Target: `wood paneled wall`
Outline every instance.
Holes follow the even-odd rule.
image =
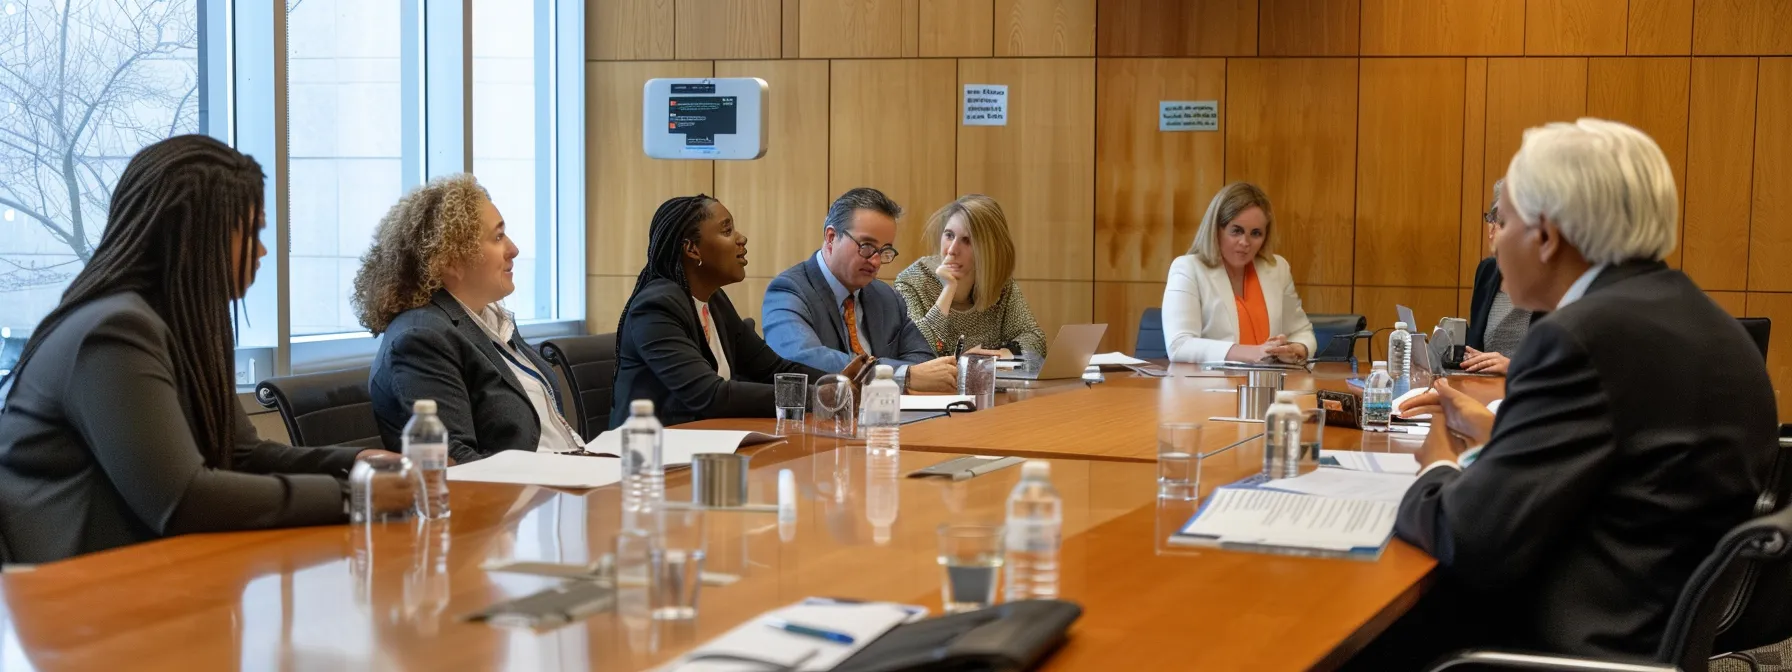
[[[1250,180],[1265,186],[1276,206],[1279,251],[1292,262],[1308,312],[1363,312],[1378,326],[1392,321],[1394,303],[1412,305],[1422,323],[1466,312],[1473,271],[1486,250],[1481,212],[1527,126],[1588,115],[1624,120],[1652,134],[1673,164],[1683,200],[1681,245],[1671,257],[1731,312],[1781,320],[1768,363],[1778,386],[1792,391],[1792,29],[1792,3],[1781,0],[590,0],[587,13],[589,319],[594,331],[609,331],[640,265],[650,211],[667,196],[707,191],[728,205],[751,240],[750,279],[728,292],[746,314],[757,315],[768,279],[815,250],[829,199],[854,185],[882,188],[906,207],[893,274],[928,251],[920,232],[928,214],[961,193],[994,195],[1008,211],[1021,255],[1017,276],[1045,327],[1096,320],[1110,325],[1107,349],[1131,350],[1140,311],[1158,304],[1169,262],[1188,248],[1208,200],[1227,181]],[[643,157],[638,137],[641,83],[652,76],[764,77],[771,85],[769,152],[754,162],[655,161]],[[1011,119],[1003,128],[959,125],[963,84],[1008,84]],[[1219,132],[1158,132],[1157,102],[1165,100],[1220,100]]]

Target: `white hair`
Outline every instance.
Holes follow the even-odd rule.
[[[1555,122],[1525,130],[1522,145],[1509,163],[1504,186],[1510,204],[1527,227],[1535,227],[1544,216],[1557,225],[1568,242],[1592,264],[1612,264],[1638,259],[1659,260],[1665,258],[1677,245],[1678,195],[1671,169],[1659,146],[1645,133],[1623,123],[1583,117],[1573,123]]]

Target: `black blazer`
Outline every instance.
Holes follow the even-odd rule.
[[[654,279],[641,289],[628,306],[624,329],[618,336],[620,350],[609,426],[616,427],[627,419],[631,400],[652,399],[658,418],[667,426],[709,418],[774,416],[773,375],[779,373],[804,373],[813,381],[827,372],[781,358],[752,330],[746,327],[725,293],[719,290],[708,301],[711,317],[731,367],[732,380],[721,379],[716,362],[705,342],[700,322],[690,296],[671,280]]]
[[[1503,278],[1494,257],[1488,257],[1483,259],[1477,267],[1471,297],[1470,321],[1466,341],[1467,346],[1479,350],[1485,350],[1485,336],[1491,309],[1495,296],[1499,292]],[[1547,313],[1532,312],[1529,324],[1534,324]]]
[[[457,463],[472,461],[505,450],[537,450],[541,421],[522,386],[490,337],[451,294],[439,289],[428,304],[401,313],[388,326],[371,369],[369,390],[384,446],[391,451],[401,451],[403,426],[410,420],[413,401],[433,398],[449,434],[449,453]],[[513,334],[510,344],[546,377],[549,393],[558,408],[557,380],[551,368],[519,334]]]
[[[1453,599],[1470,600],[1454,611],[1481,613],[1490,627],[1466,646],[1500,645],[1601,657],[1653,654],[1684,583],[1725,532],[1750,517],[1757,495],[1766,487],[1778,439],[1774,390],[1755,345],[1737,322],[1682,273],[1656,261],[1610,266],[1599,275],[1583,298],[1535,323],[1514,360],[1490,441],[1476,461],[1463,471],[1439,467],[1420,477],[1401,502],[1395,533],[1436,556]]]

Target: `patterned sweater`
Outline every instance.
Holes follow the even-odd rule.
[[[957,346],[958,336],[964,336],[966,349],[978,346],[995,349],[1016,341],[1028,356],[1045,357],[1047,344],[1045,334],[1038,325],[1018,284],[1011,278],[1007,281],[1000,299],[987,310],[952,310],[949,315],[942,315],[935,304],[944,288],[935,273],[942,260],[939,256],[922,257],[900,273],[893,284],[904,299],[911,318],[939,355],[950,355]]]

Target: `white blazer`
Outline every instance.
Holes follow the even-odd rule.
[[[1185,255],[1173,260],[1161,306],[1166,348],[1173,362],[1204,362],[1225,360],[1229,350],[1239,339],[1239,318],[1230,281],[1223,265],[1208,268],[1193,255]],[[1317,353],[1315,334],[1294,287],[1289,262],[1275,254],[1273,263],[1257,257],[1254,263],[1268,316],[1271,335],[1285,334],[1290,341],[1305,345],[1310,358]]]

